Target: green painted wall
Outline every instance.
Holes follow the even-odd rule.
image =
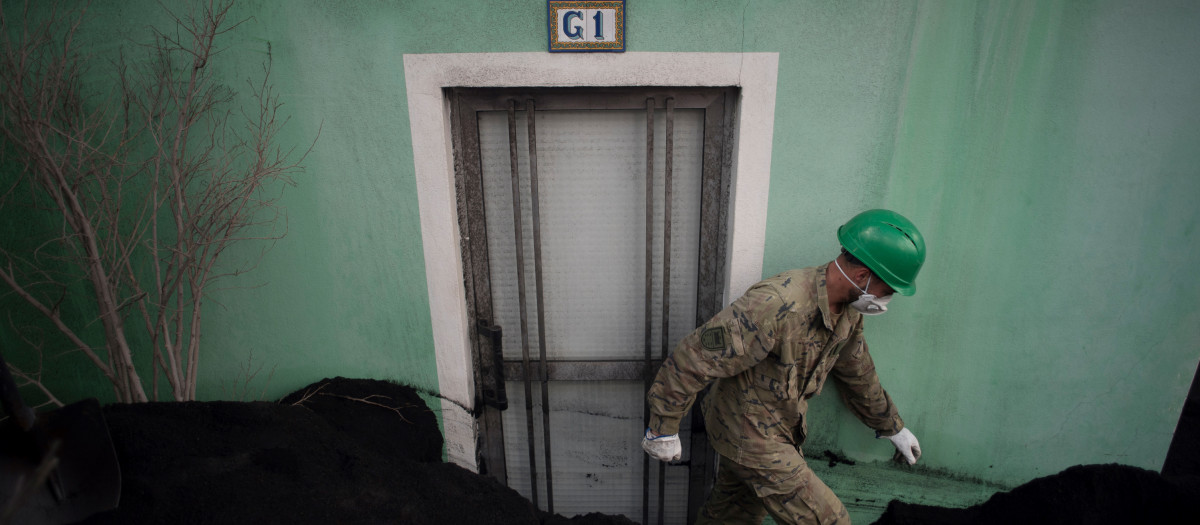
[[[907,213],[925,232],[931,256],[921,279],[921,293],[870,325],[882,376],[929,455],[928,465],[1007,482],[1018,482],[1080,463],[1120,462],[1156,469],[1161,466],[1200,353],[1200,310],[1190,302],[1200,295],[1200,282],[1190,272],[1200,259],[1196,230],[1200,217],[1195,201],[1200,195],[1200,123],[1195,119],[1200,100],[1200,6],[1193,2],[954,2],[921,4],[916,19],[890,163],[880,180],[887,187],[878,203]],[[839,413],[839,444],[853,454],[885,454]],[[795,218],[773,207],[770,231]]]
[[[836,251],[835,226],[862,208],[885,206],[905,213],[923,229],[931,251],[918,296],[897,300],[891,314],[870,320],[869,337],[882,377],[923,446],[928,467],[1013,484],[1078,463],[1120,462],[1158,469],[1200,353],[1200,282],[1188,271],[1200,262],[1197,240],[1200,154],[1200,4],[1187,1],[1047,2],[758,2],[629,0],[628,51],[766,51],[780,54],[764,275],[828,261]],[[402,64],[402,54],[545,50],[544,0],[358,2],[244,1],[238,11],[252,18],[230,36],[220,67],[231,85],[257,73],[270,45],[277,87],[292,118],[284,140],[302,147],[321,131],[298,186],[284,195],[290,230],[253,272],[230,285],[263,287],[217,291],[206,308],[201,399],[224,398],[250,357],[266,367],[255,383],[271,399],[328,375],[363,376],[406,381],[431,390],[437,387]],[[145,25],[162,22],[154,1],[96,2],[87,34],[98,56],[111,56],[122,39],[146,40]],[[891,451],[838,407],[834,395],[826,395],[813,407],[811,446],[835,446],[860,459],[884,459]],[[53,378],[67,398],[108,393],[84,367]],[[234,256],[251,256],[260,247],[248,245]],[[5,216],[6,235],[18,219]]]

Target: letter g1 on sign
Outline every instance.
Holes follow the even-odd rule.
[[[561,0],[547,0],[549,52],[586,52],[593,51],[624,52],[624,0],[581,1]]]

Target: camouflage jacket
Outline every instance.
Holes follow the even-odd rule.
[[[884,436],[894,435],[904,426],[891,399],[881,386],[863,336],[863,315],[848,307],[838,316],[831,316],[826,287],[826,265],[785,272],[756,284],[740,298],[684,338],[661,367],[648,394],[650,429],[660,434],[674,434],[699,392],[715,380],[715,385],[702,404],[709,441],[719,453],[743,465],[769,460],[786,447],[799,448],[807,433],[804,417],[808,399],[821,392],[827,376],[832,375],[840,385],[845,402],[861,421]]]

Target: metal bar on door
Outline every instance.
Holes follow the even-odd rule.
[[[651,385],[654,371],[651,366],[652,362],[652,284],[653,262],[652,254],[653,226],[653,156],[655,100],[649,97],[646,101],[646,237],[645,302],[644,313],[645,363],[644,382],[647,393]],[[649,487],[650,457],[643,453],[643,495],[642,524],[649,524]],[[644,413],[644,420],[649,426],[649,408],[647,404]]]
[[[665,360],[668,354],[669,348],[670,295],[671,269],[670,259],[672,224],[671,218],[673,157],[674,108],[675,102],[674,98],[668,98],[666,102],[664,184],[664,208],[662,310],[661,344],[661,358]],[[665,485],[665,474],[666,464],[660,461],[658,475],[658,524],[662,525],[664,521]]]
[[[594,361],[567,359],[547,360],[544,367],[549,381],[634,381],[644,378],[645,363],[642,359],[618,360],[602,360]],[[524,367],[519,359],[503,361],[503,372],[506,377],[521,377],[524,372]],[[542,374],[543,366],[534,362],[532,366],[531,374],[538,377]],[[657,369],[661,364],[661,360],[655,359],[652,363],[652,368]]]
[[[549,513],[554,514],[553,500],[551,457],[551,446],[550,415],[548,389],[547,358],[543,286],[539,194],[538,186],[537,154],[535,116],[535,101],[529,98],[526,102],[526,110],[529,150],[530,182],[531,203],[535,267],[535,294],[539,351],[543,428],[543,440],[545,456],[547,507]]]
[[[515,115],[516,101],[511,100],[508,109],[508,115],[510,162],[512,181],[513,207],[517,265],[519,311],[520,315],[520,327],[522,342],[522,361],[525,368],[523,379],[524,384],[531,485],[531,499],[534,506],[538,508],[538,498],[532,398],[529,358],[529,349],[524,268],[524,246],[517,146],[516,119]]]

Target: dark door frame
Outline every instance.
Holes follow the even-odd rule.
[[[478,426],[477,463],[480,472],[507,484],[501,414],[507,407],[504,378],[539,377],[544,381],[563,380],[643,380],[647,385],[669,349],[665,340],[660,355],[651,357],[648,340],[647,359],[603,361],[504,360],[500,346],[501,328],[495,325],[492,306],[478,121],[479,111],[510,111],[523,111],[536,103],[536,111],[575,109],[649,109],[651,125],[654,108],[705,109],[701,202],[701,222],[696,321],[697,326],[721,309],[726,273],[729,195],[732,168],[733,126],[738,88],[685,87],[677,88],[636,87],[588,88],[449,88],[445,90],[450,101],[456,194],[468,318],[476,328],[469,331],[476,390],[476,418]],[[714,479],[716,466],[699,412],[693,410],[689,461],[688,520],[693,521]],[[515,162],[515,144],[510,151]],[[660,469],[660,500],[662,478]]]

